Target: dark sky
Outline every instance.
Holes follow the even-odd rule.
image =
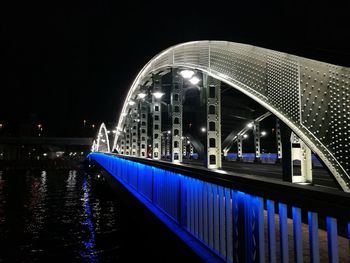
[[[349,2],[345,4],[323,4],[319,1],[297,4],[292,0],[290,5],[284,1],[268,4],[264,1],[210,1],[208,5],[203,1],[198,2],[162,1],[158,3],[151,1],[121,1],[117,0],[79,1],[9,1],[1,4],[1,60],[2,68],[1,81],[0,121],[22,122],[32,118],[49,125],[54,130],[73,126],[84,119],[95,122],[114,121],[130,85],[140,69],[157,53],[174,44],[194,40],[224,40],[245,43],[287,52],[350,67],[350,55]]]

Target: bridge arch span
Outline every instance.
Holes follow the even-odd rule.
[[[349,140],[350,130],[350,68],[338,66],[292,55],[249,45],[223,41],[196,41],[181,44],[171,47],[158,54],[144,66],[135,79],[128,93],[118,120],[117,130],[121,131],[129,108],[129,101],[134,98],[140,87],[151,74],[169,68],[188,68],[198,70],[229,85],[250,97],[275,115],[288,126],[322,159],[344,191],[350,192],[350,144]],[[118,140],[119,132],[117,132],[114,142],[113,149],[115,148]]]
[[[106,127],[104,123],[102,123],[99,128],[99,131],[98,131],[96,143],[94,144],[95,150],[95,151],[102,152],[110,152],[110,145],[109,141],[108,132]]]

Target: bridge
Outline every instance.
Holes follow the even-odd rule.
[[[140,71],[129,90],[116,126],[110,131],[102,124],[93,145],[88,159],[93,160],[132,193],[185,240],[190,240],[194,250],[199,250],[205,261],[220,260],[231,262],[286,262],[290,260],[318,262],[327,257],[330,263],[348,258],[350,228],[349,199],[350,186],[349,143],[350,121],[350,69],[253,46],[221,41],[195,41],[174,46],[157,55]],[[280,180],[273,178],[272,171],[280,166]],[[321,187],[317,180],[325,181],[327,176],[330,180]],[[320,248],[323,238],[327,244],[326,249]],[[267,126],[272,133],[268,136],[267,131],[260,128]],[[340,190],[328,189],[334,186]]]

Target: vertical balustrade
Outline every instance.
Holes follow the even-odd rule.
[[[338,238],[337,225],[337,221],[336,219],[331,217],[327,217],[326,219],[327,229],[327,238],[328,250],[328,254],[329,262],[332,263],[337,263],[339,262],[338,249]]]
[[[289,261],[288,250],[288,231],[287,212],[287,207],[285,204],[279,203],[278,207],[279,209],[279,218],[280,238],[280,245],[281,257],[281,261],[282,263],[286,263]]]
[[[320,262],[319,251],[319,247],[318,228],[318,217],[317,213],[312,212],[308,212],[308,218],[309,234],[310,254],[310,258],[312,263],[316,263]]]
[[[276,245],[275,226],[275,205],[274,201],[270,200],[267,200],[267,214],[268,234],[268,244],[269,258],[269,262],[272,263],[276,263]]]
[[[264,199],[259,197],[185,176],[172,172],[112,156],[97,154],[92,154],[98,162],[103,163],[105,158],[106,169],[116,177],[120,178],[156,206],[161,211],[173,219],[196,238],[200,240],[227,262],[265,262],[265,238],[268,246],[268,262],[287,262],[293,257],[296,263],[303,263],[303,238],[301,208],[278,202],[278,214],[275,213],[275,201],[266,199],[267,227],[267,236],[264,235]],[[329,262],[339,262],[337,219],[333,217],[326,217],[328,249],[328,256]],[[314,212],[308,212],[308,218],[310,253],[310,262],[320,262],[318,232],[318,215]],[[288,226],[289,222],[293,222],[293,240],[294,254],[288,247]],[[278,217],[279,221],[279,231],[280,259],[276,258],[276,232],[275,221]],[[292,217],[290,221],[287,216],[288,207],[292,212]],[[348,226],[350,234],[350,224]]]
[[[302,263],[303,261],[303,247],[302,232],[301,213],[301,209],[293,206],[292,210],[293,224],[294,250],[295,263]]]

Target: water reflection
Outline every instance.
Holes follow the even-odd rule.
[[[0,227],[5,221],[4,207],[5,201],[5,195],[3,194],[5,187],[5,180],[3,180],[3,171],[0,171]]]
[[[28,201],[25,207],[31,212],[31,216],[27,218],[26,226],[25,232],[28,232],[32,234],[34,238],[38,238],[41,230],[42,230],[45,219],[47,207],[46,206],[47,185],[46,176],[47,175],[46,171],[40,171],[40,177],[36,177],[39,175],[35,174],[27,173],[27,179],[30,180],[30,196]]]
[[[45,170],[39,171],[7,170],[0,173],[0,262],[114,262],[130,262],[143,261],[144,257],[148,250],[147,244],[151,244],[146,234],[139,235],[141,230],[147,229],[148,223],[144,221],[140,228],[131,222],[128,216],[130,209],[123,206],[119,197],[115,196],[113,191],[107,183],[100,180],[94,180],[92,175],[87,175],[84,171],[68,170]],[[129,256],[142,255],[142,260],[130,260]],[[144,249],[142,253],[132,253],[137,249]],[[162,262],[158,260],[147,260],[151,262]]]
[[[87,237],[87,239],[83,241],[83,243],[85,247],[85,252],[84,250],[80,251],[80,255],[84,258],[90,262],[98,262],[98,258],[95,249],[95,234],[92,220],[91,219],[92,215],[91,214],[91,210],[89,200],[89,187],[86,176],[83,180],[83,187],[82,185],[83,193],[83,201],[84,215],[84,219],[81,223],[86,226],[88,230]]]

